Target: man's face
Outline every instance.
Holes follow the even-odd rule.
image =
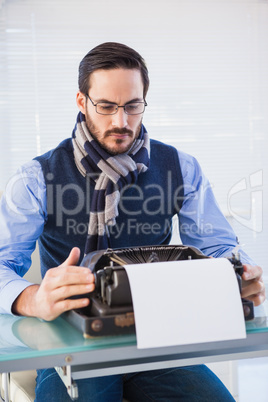
[[[78,91],[77,98],[77,103],[81,112],[85,114],[87,127],[92,135],[99,143],[103,148],[113,155],[123,153],[129,150],[134,141],[138,137],[141,127],[143,114],[135,115],[127,115],[123,108],[119,108],[116,114],[112,115],[101,115],[97,113],[90,100],[82,93]],[[90,81],[89,96],[95,104],[98,102],[104,102],[113,103],[122,106],[132,101],[143,101],[143,86],[142,77],[140,71],[136,69],[124,69],[120,68],[109,70],[97,70],[91,74]]]

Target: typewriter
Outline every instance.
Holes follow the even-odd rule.
[[[78,329],[83,332],[84,337],[92,337],[129,334],[135,333],[135,321],[129,281],[124,266],[130,264],[150,263],[209,258],[193,247],[181,245],[162,245],[158,246],[145,246],[129,248],[114,249],[110,249],[92,252],[85,256],[81,264],[89,268],[95,277],[95,291],[87,295],[90,299],[90,303],[88,307],[82,309],[72,310],[66,313],[64,318]],[[238,255],[233,254],[231,258],[228,258],[233,265],[237,277],[239,289],[241,294],[243,267]],[[253,302],[242,298],[242,302],[245,320],[249,320],[254,318],[254,313]]]

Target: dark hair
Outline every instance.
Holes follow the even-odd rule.
[[[97,46],[87,53],[80,63],[79,68],[79,74],[78,81],[79,89],[83,94],[88,94],[89,86],[89,78],[91,73],[99,69],[106,69],[106,70],[118,68],[132,69],[136,69],[140,70],[142,77],[144,88],[143,95],[145,99],[149,86],[149,82],[148,71],[144,60],[138,52],[131,48],[123,44],[112,42],[107,42]]]

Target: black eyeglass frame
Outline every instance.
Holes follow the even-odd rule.
[[[122,106],[120,106],[114,103],[106,102],[100,102],[94,103],[92,99],[90,98],[88,94],[86,94],[86,97],[90,100],[92,104],[95,108],[96,113],[102,115],[113,115],[117,113],[119,107],[120,108],[124,108],[124,112],[128,115],[139,115],[145,112],[145,107],[148,105],[146,101],[147,100],[141,101],[130,102]],[[114,113],[99,113],[97,110],[97,106],[98,104],[102,104],[104,103],[105,103],[117,106],[116,107],[116,109]],[[131,105],[131,103],[140,103],[144,104],[144,108],[142,112],[136,113],[131,114],[127,112],[125,108],[127,105]]]

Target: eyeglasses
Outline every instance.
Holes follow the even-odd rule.
[[[117,104],[105,102],[100,102],[94,103],[91,98],[87,95],[86,95],[89,99],[94,107],[97,113],[103,115],[112,115],[117,113],[119,107],[120,108],[124,108],[125,113],[128,115],[136,115],[141,114],[144,112],[146,105],[147,107],[147,102],[145,101],[135,102],[131,102],[126,104],[122,106],[117,105]]]

